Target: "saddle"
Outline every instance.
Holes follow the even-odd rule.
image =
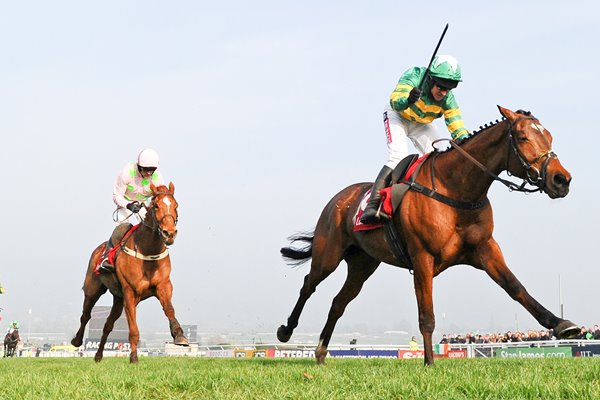
[[[384,213],[388,215],[393,215],[400,205],[403,197],[410,187],[402,182],[408,180],[427,157],[429,153],[419,158],[418,154],[412,154],[401,160],[392,172],[391,185],[381,190],[380,193],[382,197],[381,204],[381,208]],[[371,224],[364,224],[360,222],[360,218],[363,212],[371,193],[371,189],[365,193],[355,217],[354,231],[360,231],[377,229],[383,226],[383,222]]]
[[[103,244],[101,250],[103,255],[106,251],[106,247],[111,247],[106,256],[111,265],[115,265],[116,258],[123,245],[126,240],[139,226],[139,224],[134,226],[128,223],[124,223],[115,228],[109,240]],[[94,271],[101,281],[109,290],[112,294],[118,297],[123,297],[122,288],[114,272],[110,273],[102,273],[100,266],[101,266],[104,257],[99,257]]]

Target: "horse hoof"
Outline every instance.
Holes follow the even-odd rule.
[[[327,353],[327,348],[325,348],[320,346],[316,349],[315,353],[316,361],[317,365],[324,365]]]
[[[94,358],[96,363],[98,363],[102,361],[103,357],[101,354],[96,354]]]
[[[82,344],[82,339],[74,338],[73,338],[71,342],[71,344],[75,347],[80,347]]]
[[[579,327],[572,322],[567,320],[564,320],[558,324],[554,329],[554,333],[557,338],[562,339],[571,339],[575,338],[579,335],[581,331]]]
[[[180,346],[189,346],[189,342],[187,338],[185,336],[181,335],[180,335],[176,337],[174,341],[174,344]]]
[[[137,353],[132,353],[130,356],[130,363],[133,364],[137,364],[138,362],[138,358]]]
[[[291,337],[292,333],[288,331],[287,327],[284,325],[282,325],[278,328],[277,333],[277,337],[280,342],[284,343],[288,342]]]

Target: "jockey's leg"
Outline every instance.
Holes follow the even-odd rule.
[[[387,143],[389,154],[388,161],[380,171],[373,185],[370,198],[360,221],[363,223],[370,224],[379,222],[380,218],[378,211],[380,205],[381,197],[379,191],[387,186],[391,178],[391,174],[398,163],[408,154],[407,139],[407,121],[403,120],[389,105],[386,105],[383,115],[383,119]]]
[[[102,261],[100,267],[101,270],[107,272],[115,272],[114,264],[113,266],[108,259],[109,252],[114,246],[120,242],[123,237],[132,226],[129,222],[125,222],[116,226],[113,231],[110,238],[106,243],[105,251],[102,256]]]
[[[380,190],[384,188],[389,184],[393,170],[385,164],[380,171],[373,185],[368,203],[360,219],[361,223],[367,224],[371,224],[379,222],[380,218],[379,208],[381,200]]]
[[[409,129],[408,137],[421,154],[425,154],[430,152],[434,150],[433,146],[433,142],[438,138],[437,131],[433,124],[419,124],[412,122],[409,124],[414,125],[413,129]]]

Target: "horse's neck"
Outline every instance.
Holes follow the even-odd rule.
[[[436,184],[445,187],[447,191],[461,194],[460,199],[474,201],[479,200],[485,196],[494,179],[459,151],[455,149],[439,155],[435,161]],[[500,123],[478,134],[463,145],[462,149],[482,164],[489,171],[497,175],[501,173],[506,167],[506,158],[508,154],[505,133],[505,123]]]
[[[136,231],[134,232],[133,239],[135,242],[135,247],[141,252],[146,255],[153,254],[157,254],[161,252],[164,247],[163,243],[158,236],[155,230],[154,230],[147,225],[147,221],[144,221]]]

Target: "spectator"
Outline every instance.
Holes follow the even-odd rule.
[[[414,336],[413,335],[409,343],[409,348],[412,352],[413,351],[419,350],[419,346],[416,340],[416,337]]]
[[[600,329],[598,325],[594,325],[593,330],[593,339],[596,340],[600,340]]]

